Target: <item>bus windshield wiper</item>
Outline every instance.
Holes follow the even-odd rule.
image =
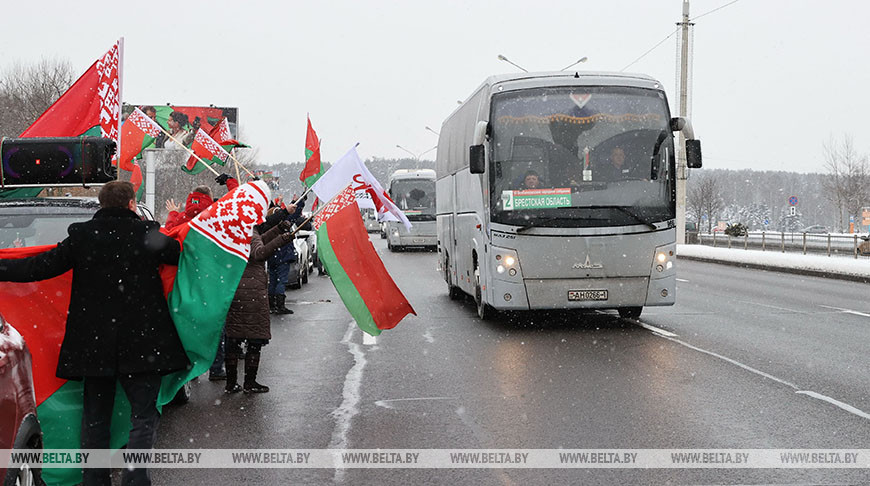
[[[638,222],[642,223],[648,227],[653,230],[659,229],[650,221],[637,214],[624,206],[612,205],[604,205],[602,206],[585,206],[585,208],[590,209],[615,209],[631,217]]]

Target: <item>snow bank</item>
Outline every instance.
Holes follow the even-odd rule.
[[[870,278],[870,260],[834,257],[765,251],[719,248],[701,245],[677,245],[677,257],[695,258],[727,263],[744,264],[775,269],[810,272],[820,274],[831,274]]]

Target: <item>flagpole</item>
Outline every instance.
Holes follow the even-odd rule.
[[[170,134],[161,126],[159,124],[155,123],[166,136],[180,147],[189,152],[195,159],[203,164],[203,165],[217,176],[221,176],[218,172],[199,157],[190,149],[181,143]]]
[[[237,158],[235,158],[231,152],[227,152],[231,158],[232,158],[236,165],[236,169],[238,174],[238,168],[240,167],[252,177],[256,177],[254,174],[243,165],[239,162]]]
[[[291,204],[296,204],[306,196],[312,190],[310,186],[309,188],[306,188],[306,189],[301,196],[300,196]]]
[[[234,164],[235,168],[237,182],[241,180],[240,175],[238,162]],[[235,148],[236,147],[232,147],[229,153],[232,157],[232,152]]]
[[[291,236],[295,235],[301,228],[304,225],[315,217],[337,197],[344,191],[341,191],[315,211],[307,218],[301,223],[297,225],[297,228],[290,233],[290,237]],[[303,194],[302,196],[297,199],[297,201],[301,200],[309,191],[310,193],[311,188],[308,188]],[[295,202],[292,204],[296,204]]]

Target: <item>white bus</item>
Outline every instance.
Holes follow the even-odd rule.
[[[413,226],[409,232],[401,222],[389,221],[384,223],[388,246],[391,251],[397,251],[409,247],[420,247],[435,248],[437,243],[435,217],[435,171],[428,169],[411,170],[407,169],[398,169],[389,178],[388,191],[391,198],[405,214]]]
[[[489,318],[495,310],[563,309],[617,309],[622,317],[638,318],[644,306],[673,305],[675,297],[675,194],[676,176],[673,132],[682,130],[686,136],[687,166],[701,167],[700,141],[695,140],[689,121],[671,117],[666,97],[660,82],[641,74],[561,73],[523,73],[490,77],[442,124],[437,154],[437,226],[439,258],[451,299],[466,293],[474,296],[481,319]]]
[[[363,221],[365,226],[368,233],[380,232],[381,228],[378,220],[376,210],[369,208],[363,208],[359,211],[361,211]]]

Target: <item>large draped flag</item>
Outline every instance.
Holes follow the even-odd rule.
[[[353,147],[327,170],[311,187],[320,200],[328,201],[341,192],[348,184],[352,184],[358,206],[362,208],[376,209],[381,221],[401,221],[409,231],[412,225],[405,215],[392,200],[377,180],[371,173],[359,157],[356,151],[356,147]]]
[[[123,59],[123,37],[115,45],[93,63],[84,74],[29,127],[19,136],[23,137],[54,137],[95,136],[109,138],[119,142],[121,106],[121,87]],[[20,188],[0,192],[0,197],[35,197],[42,188]]]
[[[190,157],[181,170],[191,174],[198,174],[207,168],[203,163],[224,165],[231,155],[217,142],[201,128],[196,131],[194,140],[191,147],[195,155]],[[197,157],[203,161],[197,160]]]
[[[300,175],[299,179],[303,182],[306,187],[310,187],[323,175],[321,163],[320,144],[319,140],[313,128],[309,117],[307,123],[307,127],[305,147],[305,155],[306,163]]]
[[[157,122],[153,120],[138,108],[136,108],[126,119],[122,126],[123,137],[119,152],[119,167],[124,170],[132,172],[134,168],[133,159],[139,155],[144,149],[152,145],[155,139],[160,135],[163,130]]]
[[[169,234],[182,244],[179,266],[165,266],[161,270],[168,303],[180,338],[192,365],[191,369],[164,377],[158,399],[158,407],[169,403],[184,383],[206,371],[214,359],[223,323],[249,255],[252,227],[263,220],[271,195],[267,185],[260,180],[239,187],[212,205],[191,221],[172,230]],[[82,416],[82,382],[61,380],[55,376],[60,346],[64,333],[72,276],[72,271],[51,279],[28,283],[0,282],[0,315],[22,334],[31,352],[35,396],[46,449],[76,449],[80,447],[80,432]],[[119,386],[116,391],[114,415],[123,419],[112,421],[111,446],[117,449],[126,443],[129,430],[130,404]],[[81,470],[45,468],[42,475],[48,484],[72,485],[81,482]],[[52,249],[55,245],[0,250],[0,258],[21,258],[35,255]]]
[[[332,199],[315,217],[313,225],[316,229],[318,254],[344,304],[360,328],[370,335],[377,336],[385,329],[392,329],[408,314],[417,314],[391,278],[370,241],[367,231],[360,217],[360,211],[353,188],[349,185]]]

